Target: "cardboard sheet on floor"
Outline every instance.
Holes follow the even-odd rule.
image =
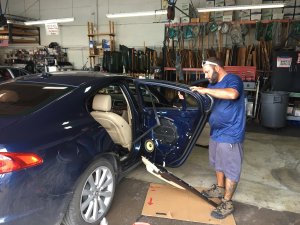
[[[151,183],[149,187],[148,191],[143,208],[142,215],[149,216],[165,218],[187,221],[193,222],[197,222],[209,224],[232,225],[236,225],[233,215],[229,215],[229,216],[222,220],[216,219],[210,216],[211,211],[213,210],[213,206],[212,206],[203,200],[199,197],[193,194],[188,191],[176,188],[170,185],[158,184]]]

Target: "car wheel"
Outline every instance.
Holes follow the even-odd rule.
[[[84,225],[99,224],[101,220],[107,213],[109,209],[113,199],[115,190],[116,182],[115,174],[114,169],[112,165],[108,160],[101,158],[91,164],[81,176],[78,183],[68,209],[62,222],[66,225],[75,225],[79,224]]]

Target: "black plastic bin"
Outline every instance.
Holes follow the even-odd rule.
[[[286,126],[286,119],[288,102],[289,94],[288,92],[274,91],[271,91],[267,92],[262,92],[261,95],[261,122],[262,126],[268,127],[271,128],[281,128]]]

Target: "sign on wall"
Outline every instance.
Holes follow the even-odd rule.
[[[45,24],[46,35],[59,35],[59,28],[57,23],[49,23]]]
[[[277,57],[277,67],[282,68],[287,68],[291,67],[292,61],[292,57]]]

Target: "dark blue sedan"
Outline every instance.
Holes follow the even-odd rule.
[[[141,156],[147,157],[151,162],[170,167],[178,167],[184,163],[204,126],[212,104],[211,98],[190,91],[187,85],[155,80],[140,80],[129,77],[88,72],[76,72],[75,71],[51,74],[29,75],[0,85],[0,224],[11,225],[51,225],[63,223],[67,225],[84,224],[98,224],[108,211],[113,199],[117,182],[128,172],[141,162]],[[178,92],[186,97],[182,100],[178,99]]]

